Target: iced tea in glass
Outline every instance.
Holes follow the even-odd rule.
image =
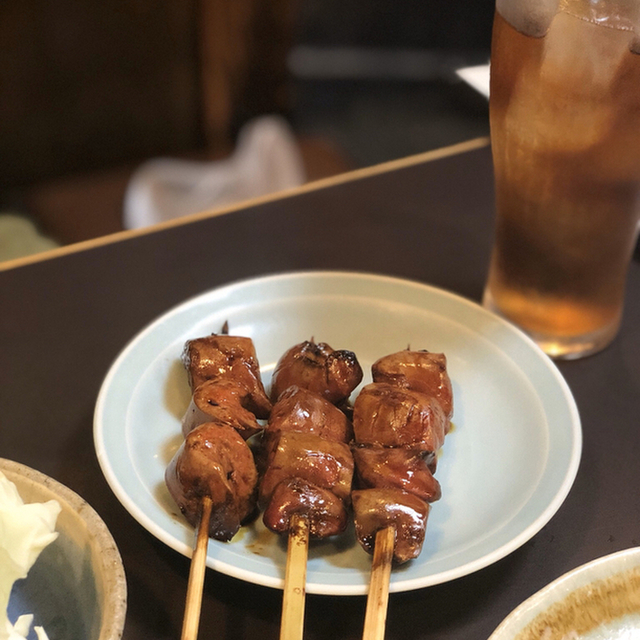
[[[496,238],[483,304],[520,326],[552,357],[577,358],[600,350],[616,336],[622,313],[626,275],[636,238],[640,213],[640,0],[497,0],[492,43],[490,106],[491,137],[496,189]]]

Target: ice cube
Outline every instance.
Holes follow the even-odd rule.
[[[559,0],[496,0],[496,8],[499,14],[518,31],[526,35],[534,37],[541,37],[546,34],[558,9]]]
[[[518,97],[513,99],[509,107],[509,116],[515,122],[530,122],[530,130],[522,132],[523,138],[530,138],[530,144],[542,152],[562,151],[572,153],[583,151],[601,143],[609,133],[615,121],[616,105],[611,98],[611,85],[624,55],[628,55],[629,32],[601,27],[560,11],[556,17],[545,39],[544,50],[539,67],[533,66],[528,75],[519,77]]]
[[[584,94],[598,101],[603,100],[602,92],[608,92],[617,70],[628,51],[629,31],[603,27],[596,23],[590,23],[567,13],[559,13],[546,39],[544,60],[541,74],[558,87],[564,87],[565,93],[570,91],[576,95]]]

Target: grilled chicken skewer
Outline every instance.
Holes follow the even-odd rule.
[[[288,551],[283,598],[280,640],[299,640],[302,636],[306,579],[306,566],[309,540],[324,538],[342,533],[347,525],[354,464],[350,447],[346,442],[352,432],[350,422],[340,410],[315,393],[293,386],[286,390],[275,404],[263,436],[266,458],[265,470],[260,483],[259,500],[264,509],[263,521],[268,528],[276,533],[288,535]]]
[[[185,439],[165,471],[165,481],[171,495],[190,524],[197,530],[190,572],[181,640],[195,640],[198,631],[208,543],[208,537],[228,542],[243,523],[256,514],[258,474],[252,452],[245,440],[262,430],[254,412],[267,417],[271,407],[260,378],[259,367],[252,341],[247,338],[214,334],[208,337],[187,341],[182,357],[193,393],[191,403],[184,416],[182,429]]]
[[[422,550],[431,503],[441,497],[441,487],[433,475],[437,464],[437,453],[444,443],[453,411],[451,384],[446,368],[446,357],[442,354],[406,350],[382,358],[372,365],[373,383],[365,387],[355,401],[353,422],[355,438],[354,454],[358,487],[352,494],[356,534],[362,547],[374,555],[363,637],[367,640],[382,640],[384,634],[391,563],[401,564],[418,556]]]
[[[264,463],[265,468],[260,485],[260,504],[266,508],[262,519],[268,528],[279,533],[287,532],[292,515],[303,515],[308,521],[310,538],[322,538],[342,532],[346,526],[353,470],[353,458],[348,444],[352,437],[352,424],[343,411],[336,407],[336,403],[344,403],[362,379],[362,370],[355,355],[349,351],[335,351],[329,345],[311,340],[296,345],[285,352],[276,365],[271,386],[271,398],[274,404],[263,435]]]
[[[265,392],[253,343],[250,338],[220,334],[212,335],[187,341],[182,357],[193,393],[191,402],[182,421],[182,429],[185,439],[166,469],[165,480],[170,493],[189,522],[195,527],[200,519],[202,499],[207,495],[213,502],[209,533],[211,538],[226,541],[233,537],[244,520],[255,511],[258,473],[252,452],[245,440],[263,429],[257,421],[257,416],[268,416],[272,406]]]
[[[265,470],[260,484],[259,499],[264,508],[263,521],[271,531],[289,535],[280,640],[300,640],[303,633],[306,568],[309,538],[319,539],[342,533],[347,525],[354,465],[349,443],[352,436],[352,426],[345,414],[334,405],[338,403],[345,405],[350,394],[362,379],[362,371],[354,353],[345,351],[335,351],[326,344],[306,341],[289,349],[277,363],[272,380],[271,399],[274,404],[263,437]]]

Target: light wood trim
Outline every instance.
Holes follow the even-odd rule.
[[[364,168],[351,171],[327,178],[307,183],[302,186],[243,201],[228,207],[204,211],[164,222],[145,228],[124,231],[69,245],[21,258],[0,262],[0,271],[7,270],[63,256],[152,233],[173,227],[191,223],[207,218],[223,215],[254,206],[349,182],[456,155],[488,146],[489,138],[483,137],[445,147]]]

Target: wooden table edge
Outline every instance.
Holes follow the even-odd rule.
[[[334,176],[306,183],[302,186],[239,202],[229,206],[188,215],[139,229],[127,230],[72,244],[15,259],[0,262],[0,272],[48,260],[136,237],[153,233],[169,228],[191,223],[199,220],[218,216],[276,200],[284,199],[304,193],[400,169],[421,163],[433,161],[488,146],[489,137],[481,137],[452,145],[363,168],[350,171]]]

